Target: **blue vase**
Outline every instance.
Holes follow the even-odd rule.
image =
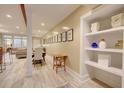
[[[93,42],[91,46],[93,48],[97,48],[98,47],[97,43]]]

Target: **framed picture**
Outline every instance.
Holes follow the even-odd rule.
[[[47,45],[47,39],[45,40],[46,42]]]
[[[45,39],[43,39],[43,44],[45,44]]]
[[[48,43],[50,43],[50,38],[48,38]]]
[[[58,42],[61,42],[62,40],[62,34],[60,34],[62,33],[58,34]]]
[[[68,33],[64,32],[62,34],[62,40],[64,43],[67,39],[67,34]]]
[[[52,43],[54,43],[54,36],[52,36]]]
[[[68,41],[72,41],[73,39],[73,29],[69,29],[71,30],[67,31],[67,39]]]
[[[50,37],[50,43],[52,43],[52,37]]]
[[[52,36],[52,40],[53,42],[52,43],[56,42],[55,41],[54,36]]]
[[[55,38],[55,43],[59,42],[58,41],[58,35],[56,35]]]
[[[55,36],[53,36],[53,43],[55,43]]]

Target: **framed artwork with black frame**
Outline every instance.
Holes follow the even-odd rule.
[[[60,34],[62,33],[58,34],[58,42],[61,42],[62,40],[62,34]]]
[[[53,37],[54,42],[52,43],[56,43],[56,36],[53,36]]]
[[[54,36],[52,36],[52,43],[54,43]]]
[[[63,32],[62,35],[62,42],[66,42],[67,40],[67,32]]]
[[[73,29],[71,29],[67,31],[67,40],[69,41],[73,41]]]
[[[52,37],[50,37],[50,43],[52,43]]]

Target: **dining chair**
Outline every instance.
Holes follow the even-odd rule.
[[[34,64],[41,63],[42,66],[42,59],[43,61],[42,54],[42,48],[35,48],[35,49],[33,60],[34,67],[36,65]]]
[[[3,58],[2,48],[0,46],[0,72],[4,71],[3,70],[2,66],[3,64],[2,56]]]

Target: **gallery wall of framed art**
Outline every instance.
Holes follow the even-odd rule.
[[[73,29],[71,29],[60,33],[56,35],[54,35],[46,39],[45,40],[45,44],[51,44],[64,42],[68,42],[73,41],[74,37],[73,36]]]

